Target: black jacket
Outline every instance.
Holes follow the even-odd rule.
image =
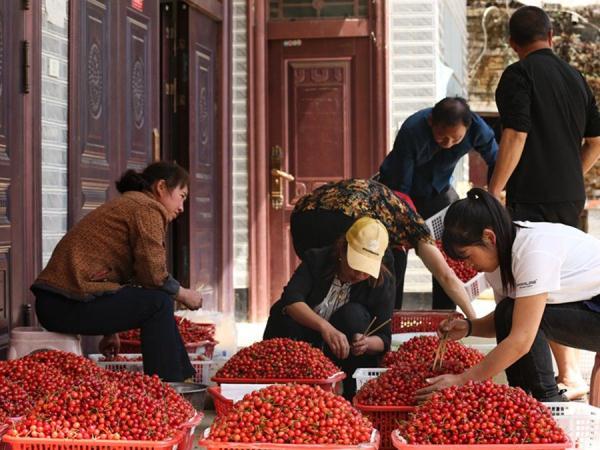
[[[282,296],[271,308],[271,314],[281,314],[284,307],[296,302],[304,302],[312,309],[323,301],[330,289],[333,279],[333,270],[335,264],[333,247],[325,247],[306,251],[304,260],[298,267],[284,289]],[[381,323],[391,318],[393,312],[395,297],[395,278],[393,274],[394,261],[390,248],[388,248],[383,259],[383,263],[390,272],[384,276],[383,283],[375,287],[371,287],[368,280],[357,283],[351,286],[350,293],[350,302],[357,302],[365,307],[370,313],[372,317],[377,316],[376,325]],[[389,323],[374,334],[382,339],[385,347],[385,351],[389,350],[391,339],[391,324]]]

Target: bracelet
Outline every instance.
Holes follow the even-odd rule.
[[[472,331],[472,323],[470,319],[466,318],[464,320],[466,321],[468,326],[467,333],[465,336],[465,337],[469,337],[471,335]]]

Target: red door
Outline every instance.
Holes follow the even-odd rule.
[[[224,206],[219,204],[219,193],[221,186],[217,176],[219,169],[216,104],[218,85],[216,78],[218,63],[218,24],[200,11],[186,4],[179,4],[186,7],[179,11],[177,38],[179,50],[178,56],[177,95],[186,100],[177,104],[176,152],[180,161],[190,172],[190,194],[186,212],[177,225],[175,244],[178,277],[192,289],[201,290],[203,297],[203,307],[210,310],[222,309],[218,302],[221,297],[219,275],[221,266],[219,249],[221,244],[220,210]]]
[[[23,33],[24,13],[19,2],[12,0],[0,0],[0,7],[0,357],[5,355],[10,328],[17,324],[21,304],[27,302],[25,280],[23,270],[26,264],[25,239],[31,242],[31,237],[24,229],[32,225],[24,222],[25,210],[33,207],[24,194],[24,184],[32,185],[31,179],[24,180],[24,163],[25,153],[31,150],[24,145],[24,94],[23,90],[24,80],[20,69],[23,65]]]
[[[268,109],[270,165],[267,169],[271,190],[269,209],[270,301],[275,302],[298,262],[292,246],[289,228],[289,216],[298,198],[327,182],[352,177],[369,177],[377,170],[377,149],[372,149],[372,91],[369,38],[331,39],[276,40],[269,43],[269,96]],[[271,169],[279,169],[292,175],[294,182],[271,174]],[[277,195],[280,187],[281,195]]]
[[[84,215],[115,195],[114,181],[129,167],[141,169],[151,161],[153,148],[153,130],[159,126],[159,94],[158,90],[159,70],[158,39],[159,12],[157,2],[140,2],[142,10],[133,8],[134,3],[126,1],[98,0],[70,1],[71,14],[69,118],[69,226],[73,225]]]

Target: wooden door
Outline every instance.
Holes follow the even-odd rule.
[[[220,170],[219,158],[223,150],[218,135],[218,121],[216,105],[220,103],[220,86],[217,80],[220,59],[218,49],[220,27],[218,22],[186,2],[175,3],[173,7],[178,9],[175,41],[177,46],[176,76],[175,125],[173,129],[173,151],[179,163],[186,167],[190,173],[189,198],[184,215],[176,221],[174,241],[176,269],[176,277],[185,285],[202,292],[204,308],[211,310],[222,310],[220,274],[224,270],[220,250],[227,232],[223,228],[221,217],[222,208],[221,191],[228,188],[217,175]]]
[[[159,81],[158,40],[159,11],[157,1],[144,1],[81,0],[70,3],[70,72],[69,95],[69,226],[116,194],[114,182],[127,167],[142,168],[152,160],[152,130],[158,127]]]
[[[268,103],[269,151],[281,146],[283,156],[280,169],[294,176],[296,180],[289,182],[282,179],[283,201],[280,209],[271,201],[269,208],[270,301],[277,300],[298,262],[292,246],[289,228],[289,217],[297,199],[324,183],[351,177],[369,177],[376,171],[377,163],[372,147],[371,72],[369,61],[370,39],[362,38],[328,39],[278,40],[269,42],[269,99]],[[271,180],[270,165],[265,175]]]
[[[19,2],[12,0],[0,0],[0,7],[0,357],[5,354],[11,326],[15,326],[20,312],[19,307],[26,301],[23,297],[24,291],[23,269],[26,264],[24,254],[26,230],[31,224],[24,222],[24,210],[33,207],[24,196],[24,162],[25,152],[30,150],[24,147],[24,117],[23,100],[24,96],[23,59],[23,33],[24,13]]]

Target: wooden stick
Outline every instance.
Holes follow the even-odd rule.
[[[367,337],[372,335],[377,331],[390,322],[391,322],[392,319],[390,318],[382,323],[374,329],[370,331],[369,332],[369,333],[365,335]]]
[[[374,316],[372,320],[369,324],[368,326],[362,334],[366,336],[374,322],[376,321],[377,317],[378,316]]]

